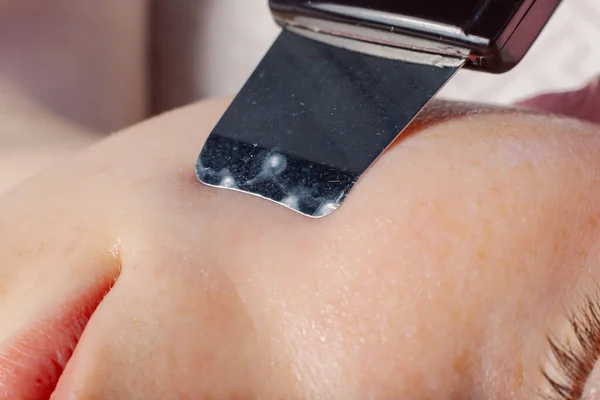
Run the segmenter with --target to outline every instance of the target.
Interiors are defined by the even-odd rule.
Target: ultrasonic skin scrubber
[[[283,27],[282,32],[207,139],[196,165],[197,178],[207,185],[244,192],[270,200],[309,217],[317,218],[329,215],[339,208],[357,181],[461,67],[492,73],[503,73],[515,67],[526,54],[560,3],[558,0],[270,0],[270,6],[276,21]]]

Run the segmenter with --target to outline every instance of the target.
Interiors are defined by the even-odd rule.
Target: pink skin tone
[[[53,399],[308,398],[444,398],[531,399],[533,391],[544,387],[539,371],[547,356],[546,334],[565,335],[568,326],[564,309],[574,309],[600,278],[596,241],[600,234],[600,180],[594,172],[599,168],[600,132],[595,125],[543,115],[439,103],[365,175],[343,208],[332,217],[314,222],[261,199],[200,186],[190,169],[207,134],[228,104],[215,101],[194,105],[124,131],[67,160],[0,197],[0,280],[4,285],[0,297],[0,359],[5,359],[45,320],[60,324],[57,311],[92,295],[85,288],[115,284],[88,321],[53,395]],[[41,355],[29,364],[36,374],[21,376],[33,385],[40,373],[49,373]],[[55,331],[48,331],[53,343],[70,348],[79,331],[64,342]]]
[[[96,288],[92,287],[82,298],[78,299],[71,304],[65,304],[45,319],[41,319],[15,338],[9,341],[2,354],[2,360],[0,364],[0,398],[29,400],[48,399],[54,391],[68,361],[71,357],[81,335],[95,309],[106,293],[107,289],[100,287]]]
[[[519,106],[543,110],[560,115],[565,115],[587,121],[596,123],[600,123],[600,77],[597,77],[580,90],[576,90],[563,93],[551,93],[540,95],[518,103]]]
[[[580,121],[597,121],[598,81],[579,91],[539,96],[520,105],[578,119],[444,103],[431,108],[359,183],[344,207],[332,217],[319,221],[305,219],[273,204],[240,194],[203,187],[194,179],[192,165],[207,134],[227,106],[227,101],[209,101],[170,113],[117,134],[90,147],[97,137],[40,105],[35,90],[14,89],[0,103],[10,117],[23,113],[24,120],[2,118],[0,133],[10,128],[38,143],[43,134],[59,139],[52,160],[36,166],[43,173],[17,185],[31,170],[12,181],[0,204],[0,400],[166,399],[199,398],[419,398],[529,399],[546,388],[539,372],[547,359],[546,333],[569,336],[565,310],[574,310],[600,279],[598,240],[600,236],[600,127]],[[127,100],[113,116],[107,103],[98,114],[107,123],[138,118],[143,90],[130,90],[134,106],[127,110]],[[4,154],[0,158],[18,175],[19,163]],[[139,62],[133,59],[123,73],[135,75]]]

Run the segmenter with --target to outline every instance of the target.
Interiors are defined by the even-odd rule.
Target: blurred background
[[[270,15],[267,0],[52,0],[50,8],[47,0],[0,0],[0,151],[13,148],[29,134],[26,144],[49,142],[56,146],[63,142],[65,126],[56,126],[55,135],[48,135],[49,119],[78,131],[85,131],[97,137],[120,130],[158,113],[191,103],[204,98],[237,93],[280,31]],[[463,70],[443,91],[441,97],[506,104],[540,92],[577,88],[600,72],[600,0],[563,0],[559,9],[524,61],[511,72],[501,75],[490,75]]]
[[[153,0],[152,17],[155,37],[152,43],[153,59],[158,61],[153,74],[155,85],[153,105],[155,110],[169,109],[197,99],[237,92],[279,32],[272,20],[265,0]],[[563,0],[563,3],[526,59],[514,70],[506,74],[495,76],[467,71],[461,72],[444,90],[441,95],[446,98],[507,104],[539,92],[570,89],[581,86],[588,80],[600,73],[600,0]],[[179,43],[179,46],[160,46],[166,39],[171,43]]]
[[[271,17],[266,0],[51,0],[0,0],[0,192],[106,136],[157,114],[209,97],[235,94],[251,73],[279,32]],[[563,0],[561,7],[524,61],[510,73],[495,76],[467,71],[460,72],[442,92],[441,97],[461,100],[507,104],[538,93],[578,88],[600,72],[600,0]]]

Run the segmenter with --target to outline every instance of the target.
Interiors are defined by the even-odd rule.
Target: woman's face
[[[269,202],[243,194],[206,187],[196,182],[193,165],[205,138],[227,104],[209,101],[153,120],[111,138],[1,197],[0,203],[0,399],[46,399],[59,379],[54,399],[287,399],[531,399],[544,392],[549,399],[577,399],[600,383],[592,371],[600,352],[599,288],[600,270],[600,128],[571,120],[447,104],[437,104],[366,174],[340,210],[324,220],[310,220]]]

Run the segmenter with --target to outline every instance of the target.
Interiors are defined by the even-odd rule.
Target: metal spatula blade
[[[309,217],[325,217],[338,209],[357,181],[464,63],[466,58],[422,54],[373,44],[363,44],[332,37],[330,41],[318,40],[319,36],[310,32],[303,35],[285,28],[210,135],[197,161],[196,172],[199,180],[208,185],[243,192],[270,200]]]

